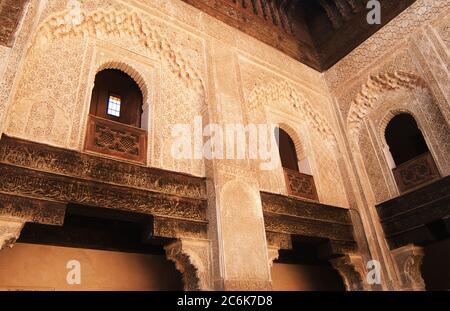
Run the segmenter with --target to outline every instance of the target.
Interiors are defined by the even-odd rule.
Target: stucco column
[[[395,249],[391,251],[398,273],[400,277],[400,282],[401,290],[410,291],[421,291],[425,290],[425,283],[422,277],[421,272],[421,267],[424,254],[423,248],[410,244],[405,246]]]
[[[21,219],[17,218],[10,217],[12,218],[0,216],[0,250],[1,250],[7,247],[13,247],[14,244],[19,237],[22,230],[26,222]]]
[[[207,187],[208,191],[209,235],[212,245],[212,253],[214,288],[218,290],[271,290],[270,271],[261,200],[257,176],[258,172],[253,169],[248,160],[220,159],[214,157],[206,162]],[[224,131],[227,124],[240,124],[245,126],[247,122],[244,109],[239,93],[239,74],[236,63],[238,60],[231,47],[222,42],[211,40],[209,50],[212,55],[207,55],[210,63],[208,90],[214,90],[208,101],[208,110],[204,117],[205,126],[213,123],[219,125]]]

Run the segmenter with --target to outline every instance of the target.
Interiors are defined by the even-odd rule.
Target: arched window
[[[410,114],[402,113],[397,115],[391,120],[386,128],[385,135],[386,141],[389,146],[391,154],[396,166],[400,165],[412,159],[429,151],[426,143],[421,131],[420,131],[414,118]]]
[[[319,199],[318,198],[313,177],[310,172],[311,172],[307,158],[302,155],[303,157],[299,160],[294,142],[287,132],[280,128],[278,128],[276,132],[278,135],[277,139],[282,167],[283,167],[288,194],[295,196],[315,200]]]
[[[92,115],[137,127],[141,127],[142,101],[142,94],[140,88],[130,76],[119,70],[111,69],[107,69],[98,73],[95,80],[95,84],[92,95],[90,111]]]
[[[94,88],[92,93],[85,147],[86,151],[140,163],[145,165],[147,157],[147,134],[146,130],[140,128],[142,111],[143,97],[140,87],[137,84],[130,76],[120,70],[112,69],[107,69],[99,72],[96,76]]]
[[[440,178],[440,176],[432,156],[427,145],[423,135],[412,115],[405,113],[401,113],[392,118],[385,130],[385,137],[392,159],[396,166],[393,170],[394,176],[400,192],[408,191]]]
[[[300,171],[299,170],[298,160],[294,143],[290,136],[283,130],[279,128],[279,149],[281,161],[283,168],[285,168],[296,171]]]

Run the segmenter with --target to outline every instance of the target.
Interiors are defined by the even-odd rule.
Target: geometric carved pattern
[[[124,124],[89,115],[89,125],[86,137],[86,150],[101,154],[111,155],[116,157],[134,161],[145,164],[147,153],[147,132],[144,130]]]
[[[400,165],[393,169],[393,173],[396,181],[399,188],[400,192],[403,192],[411,190],[425,183],[433,181],[439,179],[440,175],[437,168],[432,156],[430,152],[421,155]]]
[[[20,219],[0,217],[0,250],[7,247],[13,247],[14,244],[19,237],[22,229],[26,222]]]
[[[288,194],[302,198],[305,198],[313,200],[318,201],[318,197],[315,185],[313,176],[305,174],[295,171],[284,168],[283,167],[287,187],[288,189]]]
[[[203,83],[199,74],[180,53],[174,50],[171,42],[160,33],[157,29],[153,27],[152,23],[148,22],[136,12],[99,9],[91,12],[82,10],[79,23],[71,23],[67,21],[68,11],[55,14],[46,19],[39,28],[38,32],[37,43],[41,40],[46,40],[67,38],[98,37],[115,37],[125,35],[129,36],[135,39],[138,44],[148,49],[152,54],[157,55],[168,65],[172,72],[182,80],[186,87],[194,89],[198,94],[203,95]]]

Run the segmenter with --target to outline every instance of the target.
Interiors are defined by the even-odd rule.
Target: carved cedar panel
[[[147,155],[147,132],[144,130],[116,122],[90,115],[88,121],[88,132],[86,136],[86,142],[85,149],[88,151],[101,154],[138,162],[138,163],[145,164]]]
[[[291,170],[284,168],[284,172],[286,184],[288,189],[288,194],[302,198],[305,198],[313,200],[318,200],[318,198],[313,176],[305,174],[300,173],[296,171]]]
[[[427,153],[417,157],[393,169],[394,176],[400,191],[401,192],[409,191],[422,185],[436,180],[440,178],[440,175],[435,164],[431,154],[428,151]]]

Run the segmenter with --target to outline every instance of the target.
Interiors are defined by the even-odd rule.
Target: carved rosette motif
[[[397,266],[398,271],[400,278],[400,283],[403,290],[411,291],[421,291],[425,290],[425,283],[422,277],[421,272],[421,267],[424,254],[423,248],[410,244],[391,251],[391,253]]]
[[[369,289],[365,280],[365,272],[362,258],[360,255],[352,254],[347,254],[345,256],[330,260],[331,263],[334,269],[338,271],[344,282],[347,291],[361,291]]]
[[[175,263],[177,270],[181,272],[183,277],[184,289],[187,291],[212,290],[212,285],[209,265],[210,267],[210,244],[208,240],[192,239],[193,240],[184,239],[180,239],[165,247],[167,258]]]
[[[7,247],[13,247],[14,244],[19,237],[22,230],[25,224],[23,220],[16,218],[10,218],[0,217],[0,250]]]

